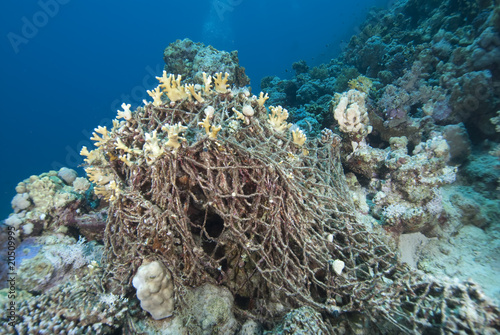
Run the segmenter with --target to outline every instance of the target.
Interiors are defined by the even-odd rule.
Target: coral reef
[[[473,281],[481,282],[481,286],[485,293],[494,300],[497,305],[500,303],[500,291],[498,286],[497,275],[497,269],[491,265],[490,260],[497,258],[496,254],[500,247],[500,238],[499,231],[493,227],[485,229],[480,228],[470,225],[465,225],[458,230],[456,235],[453,240],[446,241],[445,243],[436,239],[430,239],[423,249],[422,247],[418,260],[417,267],[422,270],[429,273],[433,273],[437,276],[455,278],[465,281],[471,277],[470,273],[474,273]]]
[[[437,7],[427,6],[420,0],[399,2],[389,11],[374,12],[365,25],[361,34],[352,38],[348,47],[341,57],[345,63],[354,65],[362,73],[372,78],[377,78],[387,85],[384,91],[385,97],[379,102],[379,106],[386,110],[402,107],[407,113],[414,114],[420,109],[440,124],[453,124],[464,122],[467,129],[476,131],[487,137],[494,135],[490,124],[486,122],[498,108],[500,92],[494,83],[498,81],[498,57],[500,38],[494,22],[493,1],[469,3],[463,7],[457,6],[451,1],[445,1]],[[391,80],[386,77],[387,73],[391,73]],[[386,91],[395,87],[395,92]],[[374,49],[382,51],[379,55]]]
[[[238,51],[229,52],[217,50],[211,46],[206,46],[202,43],[196,43],[188,39],[182,39],[170,44],[164,51],[165,71],[170,74],[174,74],[181,75],[186,81],[199,84],[204,84],[203,79],[203,72],[208,73],[213,73],[220,72],[229,74],[229,84],[241,87],[250,84],[250,79],[246,76],[244,68],[239,65],[238,56]]]
[[[32,238],[25,240],[20,246],[25,254],[29,250],[34,250],[33,254],[29,257],[24,257],[18,259],[19,265],[17,269],[17,273],[18,277],[21,281],[19,285],[21,289],[41,292],[64,280],[77,269],[81,268],[87,264],[89,257],[85,257],[84,246],[85,240],[82,239],[76,243],[72,238],[65,236],[61,238],[39,238],[35,240]]]
[[[100,193],[111,202],[105,234],[107,273],[126,291],[131,277],[148,258],[163,263],[170,271],[178,313],[189,305],[185,290],[208,283],[225,286],[237,298],[234,309],[238,318],[252,316],[265,324],[298,306],[307,306],[326,315],[324,327],[328,333],[339,326],[335,316],[363,310],[372,322],[404,331],[428,329],[434,327],[425,316],[440,305],[449,302],[461,310],[461,315],[439,314],[437,323],[453,330],[466,326],[469,306],[474,306],[486,323],[474,318],[468,328],[487,329],[495,326],[493,321],[498,312],[487,299],[477,298],[478,291],[470,285],[454,286],[425,276],[398,264],[395,252],[383,242],[383,238],[359,223],[340,168],[339,139],[326,131],[321,138],[310,140],[297,129],[289,130],[288,113],[282,106],[266,108],[257,97],[250,97],[244,90],[226,87],[227,77],[220,73],[212,77],[205,74],[205,87],[199,90],[200,99],[190,99],[187,89],[185,97],[171,96],[160,105],[149,103],[133,112],[129,120],[116,122],[110,131],[100,131],[102,137],[95,136],[96,149],[82,152],[87,158],[87,170],[93,175],[106,175],[104,188],[113,182],[112,191]],[[449,146],[443,138],[436,136],[416,147],[411,157],[406,154],[407,141],[403,138],[391,142],[393,152],[384,161],[385,168],[394,170],[391,180],[402,185],[391,190],[395,194],[405,194],[413,204],[426,202],[433,193],[431,186],[453,181],[455,170],[447,166]],[[173,133],[185,136],[173,146],[169,146]],[[415,173],[420,176],[419,185],[407,185],[407,179],[415,180]],[[97,157],[121,157],[130,154],[126,161],[118,159],[101,159]],[[454,300],[452,292],[463,294],[463,301]],[[154,137],[156,150],[151,150],[147,141]],[[176,89],[189,86],[177,79]],[[211,90],[211,77],[216,83]],[[413,199],[424,189],[425,194]],[[171,131],[175,124],[178,131]]]
[[[283,323],[268,333],[269,335],[273,334],[293,334],[297,335],[302,334],[319,334],[323,335],[330,334],[320,314],[310,307],[303,307],[290,312],[283,318]]]
[[[369,137],[370,141],[387,146],[391,137],[406,136],[413,147],[426,139],[431,128],[462,123],[466,131],[473,141],[483,138],[499,139],[490,120],[499,108],[500,101],[498,61],[495,57],[500,47],[500,38],[496,22],[497,14],[493,1],[487,1],[458,7],[451,1],[430,5],[423,0],[398,1],[388,10],[372,11],[362,28],[362,32],[352,38],[340,57],[317,67],[329,75],[319,76],[309,68],[305,62],[293,64],[297,75],[290,80],[281,80],[276,77],[263,79],[261,86],[269,95],[271,104],[279,104],[287,108],[293,122],[297,123],[308,117],[315,119],[324,127],[332,127],[332,120],[324,117],[329,106],[324,104],[335,92],[342,93],[353,87],[366,92],[369,116],[373,130]],[[308,115],[298,112],[315,103],[323,109]]]
[[[135,110],[123,103],[110,129],[98,125],[93,134],[94,148],[82,148],[88,180],[65,168],[27,179],[18,185],[12,204],[14,212],[5,222],[18,238],[19,320],[0,333],[69,333],[262,334],[277,334],[494,333],[500,331],[498,302],[500,295],[493,279],[498,260],[500,121],[499,61],[500,57],[500,11],[493,1],[437,1],[412,0],[395,2],[391,9],[374,11],[336,60],[310,67],[303,60],[293,64],[296,76],[286,81],[274,76],[262,79],[260,96],[252,95],[236,52],[228,53],[185,39],[171,44],[164,50],[165,69],[156,88],[148,91],[151,100]],[[476,283],[469,279],[473,268],[475,278],[496,301],[487,298]],[[1,309],[0,321],[9,322],[8,309]],[[2,226],[0,243],[6,243],[6,230]],[[0,295],[0,303],[5,306],[4,290]]]
[[[344,227],[342,217],[350,218],[347,199],[331,202],[342,188],[334,147],[320,141],[313,147],[300,131],[288,132],[287,111],[280,106],[270,108],[273,113],[268,116],[262,102],[237,90],[225,91],[216,89],[200,91],[205,103],[195,100],[167,101],[159,107],[149,104],[133,113],[131,120],[117,122],[111,131],[105,132],[104,141],[97,137],[97,149],[82,152],[88,157],[88,170],[93,174],[110,175],[118,190],[111,195],[103,194],[111,203],[105,237],[110,271],[117,280],[125,283],[145,257],[151,256],[168,266],[175,284],[175,295],[182,304],[182,287],[197,286],[207,281],[226,285],[232,293],[241,296],[238,308],[253,313],[280,313],[263,298],[270,294],[275,295],[273,304],[291,305],[284,292],[299,294],[299,299],[316,306],[321,306],[314,290],[308,289],[303,277],[311,276],[301,267],[300,262],[316,267],[328,267],[328,256],[323,254],[328,248],[325,236],[330,233],[320,220],[302,210],[291,213],[279,210],[285,206],[293,208],[308,197],[318,197],[317,192],[337,194],[324,204],[325,210],[336,214],[328,220]],[[304,230],[310,233],[319,249],[308,251],[324,261],[322,265],[298,255],[307,246],[300,236]],[[185,139],[173,148],[167,148],[171,138],[168,124],[184,124]],[[152,153],[147,147],[146,135],[156,131],[158,142],[164,150],[152,161],[146,160]],[[133,148],[130,164],[117,160],[90,159],[91,157],[122,156],[125,151],[124,147]],[[325,270],[321,280],[314,279],[315,284],[329,291],[328,277],[333,279],[331,272]],[[290,254],[285,264],[276,252],[275,243],[292,246],[283,250]],[[220,132],[217,137],[207,134],[208,122],[217,125]],[[147,213],[134,212],[145,204],[149,202]],[[307,168],[317,176],[300,173],[303,167]],[[228,126],[235,122],[241,123],[236,131]],[[340,253],[333,259],[346,259],[347,255]],[[255,213],[249,217],[245,214],[250,208]],[[320,197],[317,201],[324,202],[329,197]],[[221,75],[215,75],[216,80],[225,80]],[[310,228],[301,226],[307,221]],[[346,268],[354,266],[351,260]],[[284,288],[282,282],[289,282]],[[241,119],[242,114],[249,119]]]
[[[500,47],[500,37],[496,23],[498,15],[493,1],[456,5],[451,1],[431,4],[418,0],[396,2],[389,10],[375,10],[371,12],[360,33],[352,38],[340,56],[329,63],[311,68],[303,61],[294,64],[296,76],[288,81],[276,78],[263,78],[262,87],[270,95],[270,103],[278,102],[287,108],[292,120],[298,124],[305,123],[333,129],[337,126],[344,139],[341,151],[342,163],[347,172],[352,172],[364,187],[371,214],[393,232],[421,231],[430,236],[450,234],[456,226],[449,223],[450,210],[442,196],[442,186],[458,179],[474,186],[475,190],[491,199],[498,198],[494,193],[498,185],[496,159],[486,154],[478,161],[478,156],[472,152],[485,138],[496,142],[500,139],[495,131],[495,114],[499,108],[500,101],[498,61],[495,57]],[[347,106],[341,114],[340,97],[353,88],[365,92],[362,105],[367,112],[347,114]],[[324,117],[328,107],[336,121]],[[356,125],[370,131],[352,132]],[[437,152],[429,146],[439,146],[443,153]],[[332,100],[331,105],[324,104],[324,100]],[[406,144],[397,144],[405,137]],[[311,109],[312,104],[319,107],[315,110]],[[306,132],[311,128],[303,127]]]
[[[99,290],[96,278],[85,277],[80,281],[70,281],[55,287],[41,295],[32,295],[23,291],[18,292],[19,302],[17,309],[17,322],[9,322],[7,315],[7,308],[8,300],[0,293],[2,309],[0,313],[0,319],[4,325],[0,330],[0,334],[90,334],[108,334],[116,330],[123,321],[129,308],[128,301],[117,296],[106,295]]]
[[[88,212],[97,207],[89,182],[84,178],[78,178],[76,171],[66,168],[62,168],[59,172],[53,171],[36,176],[32,176],[17,185],[16,189],[17,193],[12,200],[11,204],[14,211],[5,221],[6,224],[15,228],[19,238],[40,235],[42,231],[56,231],[72,224],[66,220],[68,211],[73,217],[80,214],[75,212],[76,207]]]
[[[234,315],[232,310],[234,306],[234,297],[225,287],[205,284],[198,287],[187,289],[184,293],[187,303],[185,307],[170,318],[160,321],[153,321],[145,315],[140,314],[135,317],[130,319],[123,331],[127,334],[141,334],[145,333],[156,334],[203,334],[207,335],[214,334],[245,334],[242,329],[238,332],[239,325]],[[255,321],[253,329],[247,326],[248,331],[247,335],[256,334],[262,334],[261,327]],[[255,334],[252,329],[261,330]]]
[[[374,206],[372,210],[374,215],[382,216],[385,223],[395,226],[397,231],[406,232],[421,232],[432,235],[437,235],[440,228],[439,220],[444,216],[440,187],[455,181],[456,175],[456,168],[447,165],[449,157],[449,147],[445,139],[437,136],[415,147],[411,156],[407,154],[407,141],[405,137],[391,139],[391,149],[387,154],[383,164],[387,172],[384,180],[372,179],[372,185],[377,191],[373,199]]]

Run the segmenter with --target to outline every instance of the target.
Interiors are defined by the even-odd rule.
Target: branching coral
[[[162,77],[155,77],[160,81],[160,85],[159,85],[171,101],[175,102],[184,99],[188,97],[188,93],[186,93],[186,88],[180,84],[181,78],[179,74],[176,79],[173,74],[167,75],[166,71],[163,71]]]
[[[258,101],[259,105],[260,106],[262,107],[266,101],[267,100],[269,99],[269,96],[267,92],[264,96],[264,93],[262,92],[261,91],[259,97],[257,101]]]
[[[159,107],[163,102],[161,96],[162,98],[163,93],[160,87],[161,86],[159,86],[152,90],[147,90],[148,95],[150,95],[153,99],[153,105],[157,107]]]
[[[237,116],[236,120],[237,119],[239,119],[245,122],[246,125],[250,124],[250,119],[254,116],[255,112],[254,108],[249,104],[245,105],[244,105],[241,112],[237,110],[234,108],[232,109],[233,111]],[[260,107],[260,102],[259,105]]]
[[[212,86],[211,84],[212,80],[212,76],[206,76],[208,75],[204,72],[202,73],[203,77],[204,90],[205,94],[209,94],[211,90]]]
[[[122,103],[121,107],[125,110],[122,111],[118,110],[118,114],[117,119],[123,118],[126,120],[130,120],[132,117],[132,113],[130,110],[131,104],[128,104]]]
[[[96,185],[94,189],[95,194],[100,195],[107,200],[114,200],[120,192],[119,187],[114,178],[113,171],[108,167],[104,152],[100,147],[104,144],[109,144],[110,140],[109,133],[104,127],[100,127],[95,131],[101,130],[101,132],[106,139],[106,141],[104,141],[95,134],[92,138],[96,142],[95,144],[99,148],[90,151],[84,146],[81,150],[80,154],[86,157],[84,162],[88,165],[85,169],[87,173],[89,180]],[[107,152],[108,155],[115,157],[112,153],[114,150],[111,152]],[[104,166],[101,169],[100,166]]]
[[[202,98],[200,93],[195,91],[195,85],[193,84],[189,84],[191,85],[186,85],[186,87],[191,94],[198,102],[203,103],[204,101],[204,99]]]
[[[210,122],[213,118],[215,110],[212,106],[208,106],[204,111],[206,116],[203,120],[203,122],[199,122],[198,125],[203,127],[205,130],[206,136],[207,134],[209,138],[213,139],[217,139],[217,136],[218,132],[223,128],[219,125],[211,125]]]
[[[90,139],[96,142],[95,145],[99,147],[100,146],[106,143],[110,138],[109,133],[106,127],[98,126],[93,133],[93,137]],[[102,136],[100,137],[99,138],[99,133]]]
[[[167,125],[169,124],[164,125],[161,129],[166,132],[167,132],[168,136],[168,140],[165,144],[165,145],[174,149],[174,150],[179,148],[181,144],[180,144],[179,140],[183,141],[186,140],[178,135],[188,129],[187,127],[181,125],[180,121],[179,123],[172,125]]]
[[[119,137],[116,141],[116,149],[119,150],[123,150],[124,153],[118,155],[118,158],[129,166],[133,164],[132,158],[135,154],[135,156],[139,156],[142,154],[142,150],[130,148],[125,145],[121,140]]]
[[[173,74],[168,74],[164,70],[162,77],[156,77],[160,82],[159,86],[152,90],[148,90],[147,92],[153,99],[153,105],[157,107],[163,104],[162,96],[165,94],[171,102],[179,102],[185,99],[190,99],[194,98],[198,103],[203,103],[205,100],[202,95],[209,95],[215,92],[220,93],[225,93],[229,92],[228,78],[229,74],[225,72],[224,77],[221,72],[216,74],[215,77],[209,76],[203,71],[203,82],[204,86],[191,84],[183,85],[181,83],[181,75],[174,76]],[[212,89],[212,78],[215,85],[214,91],[210,90]],[[261,95],[261,99],[262,105],[266,98]],[[145,100],[144,104],[148,104]]]
[[[86,170],[89,180],[95,184],[94,190],[94,194],[104,196],[102,197],[108,201],[115,200],[120,193],[120,189],[117,184],[115,180],[113,175],[109,172],[104,172],[104,174],[102,169],[91,167],[87,167]]]
[[[146,162],[150,165],[155,162],[156,159],[162,155],[165,151],[157,137],[157,133],[155,129],[152,133],[145,133],[145,139],[146,143],[145,143],[143,148],[146,160]],[[181,145],[177,142],[175,146],[176,148]],[[176,142],[178,139],[178,133],[175,134],[176,138]],[[172,146],[173,141],[169,144],[165,144],[168,146]],[[169,142],[171,137],[169,132]]]
[[[215,89],[218,93],[226,93],[228,89],[229,85],[227,83],[229,74],[226,72],[222,78],[222,72],[219,73],[217,73],[214,79]]]
[[[293,132],[292,130],[293,141],[295,144],[301,147],[303,146],[307,138],[305,134],[304,134],[302,130],[297,128]]]
[[[281,107],[282,106],[273,107],[275,106],[270,106],[271,114],[268,119],[267,121],[273,128],[274,129],[279,132],[282,132],[287,129],[290,128],[291,124],[287,123],[286,121],[289,115],[287,110]]]

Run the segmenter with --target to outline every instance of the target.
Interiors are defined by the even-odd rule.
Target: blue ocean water
[[[363,20],[371,7],[388,7],[390,2],[383,0],[334,1],[322,0],[303,1],[295,0],[266,1],[262,0],[160,1],[94,1],[46,0],[23,2],[7,0],[0,5],[1,57],[0,72],[2,123],[0,154],[2,158],[0,178],[0,217],[5,219],[11,211],[10,201],[14,195],[17,183],[30,176],[65,166],[75,169],[83,162],[78,153],[83,145],[91,147],[89,139],[94,128],[114,117],[120,104],[124,101],[137,105],[146,97],[146,90],[157,86],[154,76],[161,73],[163,66],[163,50],[169,43],[186,38],[212,45],[219,50],[239,50],[240,65],[245,67],[254,90],[258,89],[261,78],[270,74],[286,78],[293,62],[303,59],[312,65],[327,61],[338,53]]]

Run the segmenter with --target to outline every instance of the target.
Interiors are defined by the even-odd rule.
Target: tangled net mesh
[[[186,289],[208,282],[226,286],[236,298],[236,313],[265,320],[281,317],[290,309],[305,305],[323,313],[328,321],[326,332],[333,332],[342,316],[354,312],[364,313],[377,327],[394,328],[407,333],[428,330],[432,332],[463,331],[469,333],[499,329],[497,308],[484,297],[473,283],[446,283],[424,275],[399,264],[395,253],[379,236],[357,221],[339,159],[340,139],[331,132],[324,131],[321,138],[308,140],[303,147],[293,142],[289,133],[277,131],[268,121],[266,108],[236,89],[225,94],[215,93],[205,98],[203,102],[185,100],[156,106],[148,104],[138,109],[126,123],[116,124],[109,134],[109,139],[100,144],[99,148],[107,158],[93,161],[92,168],[112,174],[120,192],[111,200],[105,235],[107,273],[125,289],[129,288],[132,277],[144,259],[161,261],[171,272],[177,301],[181,306]],[[162,125],[179,123],[187,127],[185,134],[186,140],[178,150],[167,150],[153,161],[138,157],[130,165],[119,159],[125,153],[115,145],[118,139],[129,148],[143,149],[145,133],[163,134]],[[215,110],[211,123],[223,126],[216,139],[209,138],[200,126],[206,106],[213,106]],[[251,105],[256,113],[246,122],[238,121],[234,109],[241,111],[244,105]],[[340,275],[333,270],[333,260],[341,260],[346,265]]]

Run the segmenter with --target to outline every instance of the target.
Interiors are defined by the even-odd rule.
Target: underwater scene
[[[35,3],[3,3],[1,12],[2,96],[4,122],[0,206],[0,334],[217,334],[224,335],[387,334],[500,334],[500,2],[492,0],[362,0],[345,3],[324,0],[298,1],[235,0],[120,2],[42,0]]]

